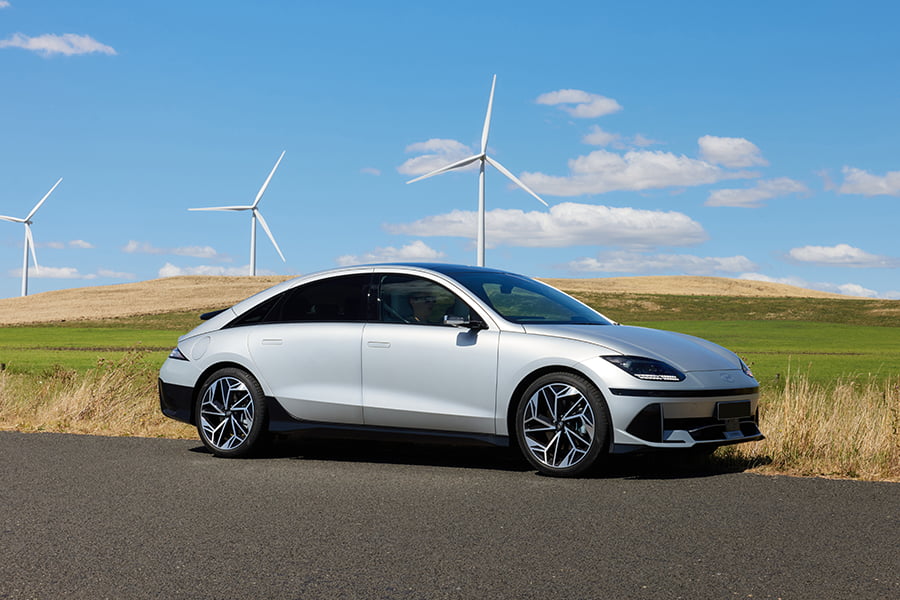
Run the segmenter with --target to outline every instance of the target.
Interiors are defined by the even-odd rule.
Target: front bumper
[[[666,418],[664,404],[652,403],[645,406],[632,420],[625,429],[625,433],[645,445],[691,447],[695,445],[725,445],[765,439],[758,426],[758,418],[756,413],[749,415],[723,419],[715,416],[682,418]]]
[[[662,394],[655,396],[640,395],[628,396],[629,390],[610,390],[614,398],[613,404],[641,407],[627,416],[619,412],[620,419],[616,421],[614,452],[632,450],[636,447],[651,448],[676,448],[713,447],[762,440],[764,436],[758,426],[758,388],[708,390],[689,392],[672,397]]]

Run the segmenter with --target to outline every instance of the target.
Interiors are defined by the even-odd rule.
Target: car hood
[[[639,356],[661,360],[684,372],[741,369],[740,359],[732,352],[718,345],[703,339],[677,333],[640,327],[612,325],[530,325],[525,325],[526,333],[572,339],[605,347],[613,354]]]

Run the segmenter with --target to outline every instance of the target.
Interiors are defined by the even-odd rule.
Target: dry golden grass
[[[761,401],[761,428],[768,438],[764,441],[719,449],[716,459],[734,463],[745,469],[762,473],[894,481],[900,481],[900,380],[840,381],[831,386],[810,383],[803,375],[790,375],[782,389],[765,389]],[[117,362],[101,362],[96,368],[82,375],[60,368],[38,376],[0,372],[0,430],[39,431],[104,435],[196,439],[196,431],[188,425],[167,419],[160,413],[156,385],[157,370],[143,363],[141,353],[132,352]]]
[[[81,374],[60,367],[40,375],[0,372],[0,429],[30,432],[44,431],[115,436],[186,438],[197,437],[193,427],[167,419],[160,413],[157,391],[157,369],[142,363],[142,353],[132,351],[116,362],[101,361],[96,368]]]
[[[0,299],[0,326],[67,321],[95,320],[142,315],[151,315],[185,311],[200,312],[227,307],[289,278],[282,276],[233,277],[203,276],[183,276],[158,279],[144,282],[51,291],[24,297]]]
[[[622,277],[579,279],[541,279],[546,283],[571,292],[649,294],[697,296],[767,297],[826,298],[854,299],[853,297],[797,287],[785,284],[707,276],[642,276],[640,277]]]
[[[760,426],[767,439],[761,442],[723,449],[720,454],[748,461],[758,472],[811,476],[900,481],[900,379],[877,380],[873,378],[859,381],[840,380],[830,385],[812,383],[803,375],[789,375],[783,388],[764,390],[761,399]]]

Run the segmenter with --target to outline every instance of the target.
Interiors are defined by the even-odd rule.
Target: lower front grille
[[[683,444],[687,440],[681,439],[668,440],[669,432],[678,431],[686,431],[695,442],[725,442],[737,438],[762,436],[757,424],[757,416],[747,417],[740,420],[719,420],[714,417],[667,419],[662,418],[662,404],[655,403],[646,406],[631,422],[626,429],[628,433],[642,440],[653,443],[662,443]]]

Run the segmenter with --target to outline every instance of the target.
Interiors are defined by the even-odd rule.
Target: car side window
[[[386,322],[432,325],[443,325],[445,315],[461,317],[468,321],[472,312],[467,304],[457,296],[441,285],[427,279],[406,275],[379,275],[378,280],[378,309],[380,320]]]
[[[370,279],[370,275],[351,275],[317,281],[294,288],[264,302],[235,321],[231,326],[267,323],[311,322],[350,322],[366,320],[366,302]]]

